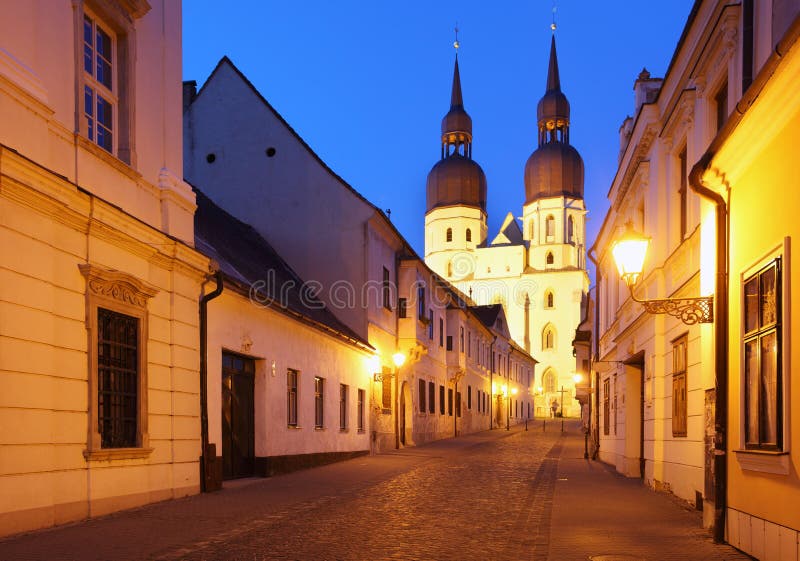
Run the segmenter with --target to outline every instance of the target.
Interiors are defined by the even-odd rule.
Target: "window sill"
[[[325,431],[326,429],[325,427],[317,426],[315,426],[314,429],[314,431],[321,432]]]
[[[292,430],[301,430],[302,428],[301,426],[295,425],[287,425],[287,429]]]
[[[122,173],[126,175],[131,179],[138,182],[141,178],[141,174],[125,162],[112,153],[107,151],[95,143],[89,140],[81,134],[76,134],[79,146],[115,168]]]
[[[363,429],[358,429],[357,432],[357,434],[364,434],[367,432]]]
[[[785,451],[780,452],[772,451],[748,450],[734,450],[736,458],[740,466],[743,470],[781,475],[789,475],[789,452]]]
[[[339,431],[341,433],[348,433],[350,432],[349,428],[340,428]]]
[[[382,410],[381,408],[381,413],[385,415],[391,415],[392,413],[392,412],[391,408],[383,408]]]
[[[83,456],[88,461],[108,461],[134,459],[141,459],[149,457],[153,450],[152,448],[108,448],[97,450],[83,450]]]

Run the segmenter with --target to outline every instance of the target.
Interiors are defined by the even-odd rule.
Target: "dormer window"
[[[446,233],[446,242],[452,242],[453,236],[452,228],[447,228]]]

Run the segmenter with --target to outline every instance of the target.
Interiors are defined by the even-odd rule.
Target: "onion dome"
[[[555,36],[552,37],[546,91],[537,108],[538,132],[538,147],[529,158],[525,167],[526,204],[542,198],[565,196],[583,199],[584,167],[582,159],[576,149],[569,144],[569,124],[570,108],[568,100],[561,90],[556,51]]]
[[[441,126],[441,160],[432,168],[427,179],[427,213],[437,207],[452,206],[469,206],[479,208],[485,213],[486,209],[487,186],[485,174],[479,165],[472,160],[471,152],[472,144],[472,120],[464,109],[463,104],[458,61],[456,56],[453,80],[450,109],[443,119]]]

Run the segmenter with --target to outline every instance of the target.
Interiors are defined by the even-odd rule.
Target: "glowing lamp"
[[[400,368],[405,363],[406,359],[406,355],[400,352],[398,352],[393,355],[393,361],[397,368]]]
[[[518,389],[513,387],[511,391],[512,395],[516,395],[518,393]]]
[[[639,233],[634,230],[631,223],[628,223],[626,232],[613,245],[611,250],[620,275],[629,288],[635,284],[642,272],[645,258],[650,242],[650,238]]]
[[[573,379],[575,383],[576,384],[580,384],[578,383],[582,382],[583,378],[582,374],[578,373],[576,373],[573,375]]]

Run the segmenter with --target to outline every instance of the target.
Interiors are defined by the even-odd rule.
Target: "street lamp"
[[[651,239],[635,231],[629,221],[625,233],[611,246],[611,251],[622,279],[628,287],[632,300],[641,303],[648,314],[669,314],[681,320],[684,324],[691,325],[698,323],[713,323],[713,296],[694,298],[674,298],[647,300],[639,300],[634,294],[634,286],[642,273],[644,261]]]
[[[584,435],[584,459],[588,459],[588,440],[589,428],[587,423],[583,422],[584,418],[583,413],[583,409],[584,405],[581,403],[581,418],[583,427]],[[583,375],[580,373],[574,373],[573,379],[576,385],[576,399],[577,397],[577,385],[583,381]],[[590,406],[590,397],[586,406]],[[589,415],[592,413],[589,411]]]

